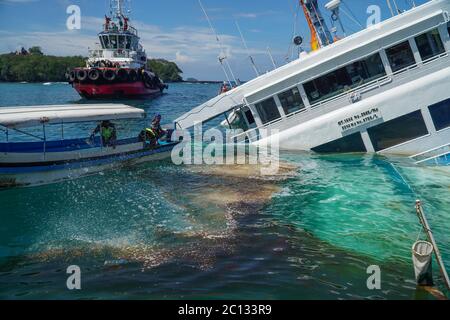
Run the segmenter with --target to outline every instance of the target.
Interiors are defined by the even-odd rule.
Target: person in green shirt
[[[96,134],[100,134],[103,146],[106,147],[111,147],[115,148],[117,140],[117,135],[116,128],[114,124],[107,120],[103,121],[96,127],[91,135],[90,139],[93,140]]]

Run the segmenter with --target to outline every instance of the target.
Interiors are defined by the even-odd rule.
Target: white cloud
[[[187,55],[183,55],[180,51],[177,51],[175,56],[175,62],[180,63],[191,63],[196,61],[195,59],[191,58],[188,56]]]
[[[138,21],[134,21],[134,26],[138,29],[142,44],[151,58],[163,58],[176,62],[184,72],[186,77],[194,77],[208,80],[212,78],[220,79],[222,74],[218,59],[221,49],[210,29],[205,27],[182,26],[168,29]],[[62,30],[58,32],[12,32],[0,31],[0,52],[10,52],[22,47],[41,46],[45,53],[55,55],[79,55],[86,56],[88,48],[93,48],[98,41],[97,34],[102,27],[103,19],[96,17],[82,17],[82,29],[77,31]],[[236,69],[240,68],[247,57],[247,53],[243,47],[239,37],[227,34],[220,34],[223,50],[231,63]],[[266,55],[266,50],[250,49],[251,55]]]

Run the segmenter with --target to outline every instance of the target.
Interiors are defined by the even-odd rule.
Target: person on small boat
[[[93,140],[95,137],[95,135],[100,133],[101,138],[103,146],[106,147],[111,147],[115,148],[117,140],[117,133],[116,128],[114,124],[107,120],[103,121],[96,127],[91,135],[90,139]]]
[[[224,81],[220,89],[219,94],[219,95],[225,93],[229,91],[229,88],[227,82]]]
[[[146,145],[155,146],[158,144],[158,140],[166,134],[166,131],[162,129],[161,124],[161,120],[162,118],[160,114],[156,115],[152,121],[151,126],[150,128],[147,128],[143,131],[141,133],[139,137],[142,142],[145,142]]]

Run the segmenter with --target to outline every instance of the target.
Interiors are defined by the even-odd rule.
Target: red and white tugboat
[[[104,30],[99,35],[100,45],[97,49],[89,50],[89,57],[86,68],[76,68],[67,73],[67,79],[82,97],[88,99],[133,98],[147,98],[159,95],[169,87],[153,72],[147,66],[147,55],[139,42],[138,31],[130,25],[130,20],[124,11],[124,0],[111,0],[111,17],[105,16]]]

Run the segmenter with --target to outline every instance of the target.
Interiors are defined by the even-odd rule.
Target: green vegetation
[[[7,82],[20,82],[24,81],[29,82],[61,82],[66,81],[65,76],[67,69],[83,66],[85,65],[85,58],[80,56],[70,57],[64,57],[48,56],[37,53],[29,54],[25,55],[12,53],[0,55],[0,81]]]
[[[148,66],[165,82],[180,82],[183,80],[181,74],[183,73],[176,63],[172,62],[162,59],[153,59],[148,61]]]
[[[68,69],[86,66],[85,58],[81,56],[65,57],[52,56],[44,55],[40,47],[33,47],[28,50],[23,49],[14,53],[0,55],[0,82],[66,82],[65,75]],[[177,82],[182,81],[181,71],[175,63],[160,59],[149,60],[148,64],[161,78],[164,82]]]

